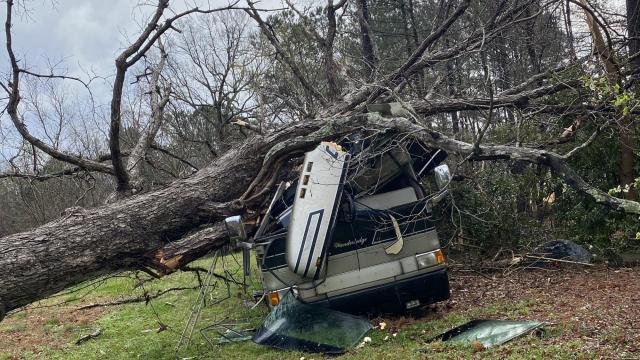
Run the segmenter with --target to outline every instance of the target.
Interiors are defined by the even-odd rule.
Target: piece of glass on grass
[[[477,340],[486,347],[503,344],[515,338],[532,332],[545,324],[544,322],[536,321],[522,321],[500,320],[473,320],[437,336],[431,340],[436,340],[460,342],[466,342],[470,343]]]
[[[348,314],[343,313],[321,306],[301,303],[290,291],[267,316],[253,337],[253,342],[278,348],[309,352],[317,352],[331,354],[341,354],[348,348],[355,346],[372,327],[366,319]]]
[[[250,330],[238,328],[231,328],[233,329],[228,329],[223,333],[221,333],[217,340],[218,344],[224,344],[237,342],[241,342],[249,340],[252,338],[252,331]]]

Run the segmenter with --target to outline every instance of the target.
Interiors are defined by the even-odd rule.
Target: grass
[[[140,294],[143,290],[135,285],[140,281],[130,274],[124,274],[94,286],[43,301],[30,310],[13,314],[0,324],[0,359],[22,358],[27,359],[176,359],[175,348],[191,309],[198,296],[198,290],[172,292],[148,303],[138,303],[80,311],[72,310],[78,306]],[[436,312],[419,319],[396,317],[372,320],[376,324],[382,320],[389,325],[383,330],[378,327],[368,334],[372,341],[357,349],[351,349],[341,358],[366,360],[395,358],[410,359],[467,359],[471,358],[530,359],[549,359],[590,358],[594,355],[583,351],[583,343],[577,339],[563,339],[564,333],[574,331],[571,324],[550,327],[542,339],[532,336],[525,336],[504,345],[476,352],[469,344],[453,344],[427,341],[435,336],[453,327],[475,318],[526,318],[531,308],[544,305],[532,300],[498,303],[476,308]],[[196,330],[190,346],[176,355],[183,359],[204,359],[208,358],[239,359],[321,359],[322,355],[278,350],[248,342],[210,346]],[[218,304],[204,307],[197,328],[225,319],[245,321],[255,328],[268,311],[263,305],[251,310],[244,303],[254,289],[261,289],[254,266],[254,273],[249,282],[247,295],[232,285],[230,298]],[[197,283],[193,273],[178,272],[159,280],[145,283],[144,287],[148,292],[180,286],[193,286]],[[77,339],[93,332],[97,327],[103,330],[99,336],[78,346],[74,344]],[[225,257],[225,267],[238,275],[238,265],[229,257]],[[212,290],[213,298],[225,297],[227,291],[224,286]],[[615,331],[606,334],[608,341],[620,341],[621,334]],[[208,267],[211,259],[197,261],[194,266]],[[66,304],[59,307],[38,307],[62,302]],[[220,265],[217,272],[223,272]]]

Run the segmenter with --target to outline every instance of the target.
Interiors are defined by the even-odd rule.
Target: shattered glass
[[[219,336],[218,341],[217,339],[218,344],[223,344],[239,342],[250,340],[252,336],[251,332],[245,329],[234,328],[227,330]]]
[[[473,320],[467,323],[450,330],[434,338],[433,340],[451,341],[458,342],[468,342],[479,341],[486,347],[503,344],[517,337],[530,333],[544,325],[544,322],[536,321],[521,321],[499,320]]]
[[[355,346],[371,328],[370,323],[365,319],[333,310],[322,306],[305,304],[296,299],[292,293],[288,293],[282,300],[268,315],[253,337],[255,343],[266,345],[278,348],[309,352],[317,352],[329,354],[339,354],[344,353],[345,349]]]

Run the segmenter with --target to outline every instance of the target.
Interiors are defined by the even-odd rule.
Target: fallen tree
[[[114,271],[145,268],[166,274],[224,244],[227,238],[219,221],[225,216],[251,210],[256,211],[275,180],[281,164],[322,140],[336,139],[354,131],[369,131],[402,133],[416,138],[425,144],[477,160],[519,160],[546,166],[570,186],[600,203],[629,213],[640,214],[640,203],[613,197],[587,184],[567,163],[563,156],[549,151],[522,147],[482,145],[476,148],[473,144],[455,140],[404,118],[386,118],[374,113],[303,122],[264,136],[256,135],[189,178],[177,181],[165,189],[139,195],[94,209],[73,209],[59,219],[28,232],[16,234],[0,239],[0,266],[7,274],[0,279],[0,299],[5,312],[23,306],[85,280]]]
[[[12,80],[3,86],[8,95],[7,113],[23,139],[42,153],[73,166],[66,171],[49,176],[64,176],[81,171],[103,173],[115,178],[118,190],[109,203],[92,209],[70,208],[58,219],[29,231],[0,238],[0,266],[4,274],[0,279],[0,320],[6,313],[86,280],[112,272],[137,269],[159,276],[170,273],[226,244],[227,240],[221,220],[226,216],[237,214],[253,217],[259,215],[275,183],[293,159],[323,140],[336,140],[355,132],[385,132],[417,139],[427,146],[443,149],[471,161],[500,160],[516,160],[544,166],[578,192],[614,209],[632,214],[640,214],[640,203],[614,197],[588,184],[570,167],[569,160],[578,152],[590,145],[607,123],[599,127],[587,141],[563,155],[538,147],[484,144],[482,139],[492,121],[492,113],[498,109],[515,109],[540,113],[576,113],[597,112],[616,114],[616,109],[607,101],[596,103],[544,103],[543,98],[586,86],[582,80],[557,81],[556,76],[569,65],[534,76],[520,85],[493,95],[433,100],[428,98],[406,101],[407,115],[386,118],[376,113],[366,113],[366,105],[395,97],[410,79],[436,64],[478,51],[489,41],[500,36],[509,26],[532,18],[526,10],[530,2],[516,2],[501,8],[486,24],[452,47],[430,52],[434,45],[464,14],[470,2],[465,0],[417,47],[404,64],[377,83],[364,85],[332,103],[326,102],[282,48],[271,29],[251,2],[245,10],[257,23],[284,63],[305,89],[325,109],[312,119],[298,120],[278,129],[254,134],[190,176],[154,190],[141,181],[139,165],[155,147],[153,140],[165,119],[163,112],[172,89],[160,87],[160,73],[164,65],[163,60],[150,70],[151,120],[147,129],[140,137],[126,167],[123,159],[127,153],[120,148],[121,100],[126,71],[142,58],[178,18],[187,14],[205,12],[197,9],[161,20],[169,0],[159,0],[156,11],[138,39],[119,56],[110,117],[110,154],[103,159],[92,160],[63,152],[36,138],[27,128],[19,110],[21,75],[41,76],[21,68],[12,50],[10,28],[13,1],[8,1],[5,28]],[[430,128],[429,117],[458,111],[483,111],[489,114],[474,143],[461,141]],[[14,173],[0,176],[22,178],[29,175]],[[236,120],[237,127],[249,123]],[[49,177],[36,174],[35,179]],[[571,134],[581,127],[572,127]]]

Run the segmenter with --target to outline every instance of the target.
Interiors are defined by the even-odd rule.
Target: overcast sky
[[[87,80],[89,74],[94,74],[107,79],[94,81],[91,86],[98,108],[108,106],[115,67],[114,61],[116,57],[140,32],[142,27],[153,13],[158,0],[25,0],[27,4],[27,11],[14,5],[14,15],[12,32],[14,50],[22,66],[39,73],[49,73],[49,64],[56,64],[56,73],[77,76]],[[13,155],[21,142],[7,118],[1,118],[0,123],[0,168],[5,157]],[[230,0],[173,0],[165,15],[171,16],[173,11],[179,11],[197,6],[202,9],[221,7],[228,5]],[[0,51],[0,70],[4,74],[9,73],[10,65],[3,45]],[[86,97],[87,92],[74,82],[67,82],[63,85],[68,90]],[[263,8],[282,7],[281,0],[265,0],[258,5]],[[30,122],[29,126],[34,135],[42,137],[43,132],[36,123]],[[4,2],[0,8],[1,16],[4,22]],[[245,2],[241,0],[239,6],[244,6]]]
[[[157,0],[25,0],[29,9],[26,13],[18,7],[13,23],[14,49],[18,57],[30,70],[45,73],[49,71],[47,63],[60,63],[56,72],[84,77],[87,71],[103,77],[107,77],[106,81],[96,81],[93,85],[94,94],[98,103],[106,105],[110,98],[110,86],[114,69],[114,58],[140,32],[141,26],[154,11]],[[173,0],[171,4],[174,11],[178,11],[196,4],[201,8],[210,8],[228,5],[230,0]],[[12,131],[9,123],[0,118],[0,163],[7,143],[3,141]],[[262,8],[283,7],[282,0],[263,0],[258,6]],[[6,73],[9,68],[6,52],[3,48],[0,52],[0,71]],[[619,8],[623,8],[624,0],[609,0],[608,4]],[[312,4],[315,0],[297,0],[296,3]],[[240,6],[244,6],[244,0],[240,0]],[[145,3],[152,5],[139,5]],[[13,142],[17,146],[19,142]]]
[[[134,0],[32,0],[27,2],[30,9],[28,16],[18,14],[14,21],[13,33],[16,53],[35,69],[41,68],[49,60],[54,62],[64,60],[67,69],[75,73],[81,69],[94,70],[98,75],[106,76],[113,73],[115,56],[139,33],[141,25],[152,13],[155,8],[156,0],[144,1],[153,5],[140,5]],[[229,5],[229,0],[212,0],[208,1],[198,0],[177,0],[172,2],[172,9],[178,11],[196,4],[203,9]],[[281,7],[281,0],[266,0],[259,3],[261,7]],[[7,69],[7,57],[5,51],[0,51],[1,69]],[[244,0],[238,4],[244,7]]]
[[[40,68],[46,60],[57,61],[63,60],[70,70],[76,70],[78,65],[94,70],[103,76],[112,72],[114,58],[118,50],[122,48],[126,34],[132,34],[138,28],[143,8],[133,9],[131,0],[88,1],[84,0],[62,0],[53,7],[49,1],[36,0],[29,3],[32,9],[27,16],[21,15],[14,20],[13,33],[16,53],[35,69]],[[3,51],[2,56],[3,63],[6,63],[6,55]]]

